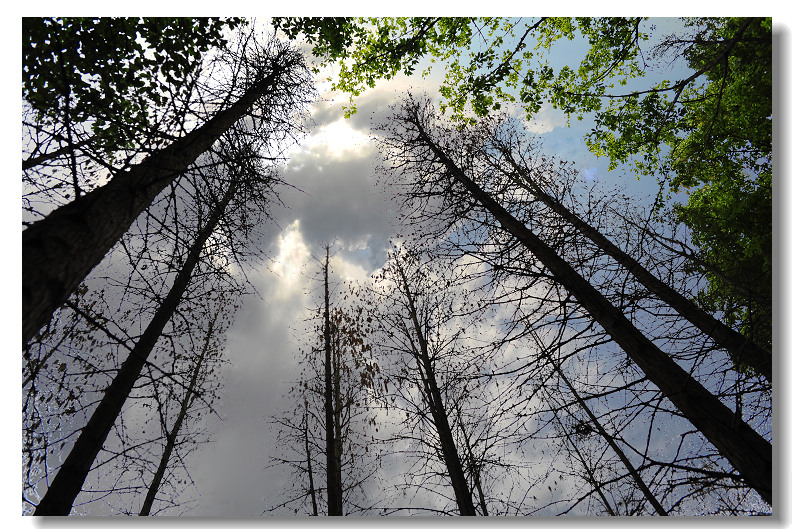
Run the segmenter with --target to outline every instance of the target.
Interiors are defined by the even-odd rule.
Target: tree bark
[[[149,486],[147,494],[139,514],[141,516],[148,516],[150,512],[169,462],[170,457],[176,444],[176,440],[182,424],[195,397],[195,392],[200,370],[202,368],[210,343],[215,322],[220,312],[217,312],[208,327],[206,339],[190,379],[187,391],[182,401],[179,414],[171,430],[166,437],[166,445],[162,455],[156,472]]]
[[[747,337],[734,330],[703,310],[690,300],[657,278],[637,261],[614,244],[610,240],[547,193],[543,191],[525,170],[517,164],[506,146],[499,145],[498,149],[506,156],[510,165],[528,186],[532,194],[593,242],[604,252],[624,267],[644,286],[717,343],[729,351],[737,363],[746,363],[758,373],[766,377],[768,381],[772,381],[772,355],[760,347]]]
[[[314,484],[311,454],[308,436],[307,407],[304,415],[304,419],[303,423],[304,427],[303,431],[304,435],[304,441],[307,460],[307,470],[309,482],[309,493],[311,500],[313,516],[318,516],[318,508],[315,488]]]
[[[415,306],[405,273],[397,259],[396,264],[399,272],[407,301],[411,319],[417,336],[420,350],[415,352],[418,361],[423,369],[425,383],[427,387],[428,405],[439,437],[443,458],[451,481],[459,511],[462,516],[476,516],[471,492],[469,488],[453,437],[446,410],[444,406],[428,351],[428,343],[419,323]]]
[[[749,486],[755,489],[768,504],[772,504],[772,446],[648,339],[621,312],[553,250],[461,171],[432,140],[425,130],[415,107],[407,109],[409,123],[414,126],[418,141],[430,149],[438,162],[444,166],[450,176],[460,184],[497,220],[500,225],[545,265],[556,281],[565,287],[626,353],[629,357],[693,425],[704,435],[735,468]]]
[[[333,397],[332,352],[330,320],[329,289],[328,277],[329,259],[329,246],[327,246],[324,267],[324,302],[325,306],[324,323],[324,337],[325,371],[324,375],[325,389],[325,411],[327,486],[328,516],[342,516],[341,499],[341,485],[338,479],[340,470],[337,466],[336,451],[334,401]]]
[[[150,155],[139,164],[113,177],[108,184],[79,197],[54,211],[45,218],[31,225],[22,233],[23,255],[22,300],[23,319],[22,332],[22,347],[26,345],[41,328],[49,322],[55,310],[60,307],[126,231],[135,219],[169,183],[181,174],[225,132],[246,113],[257,100],[276,86],[282,73],[294,65],[289,62],[280,65],[277,58],[272,61],[272,72],[257,82],[232,106],[216,115],[204,124],[165,148]]]
[[[207,223],[200,231],[190,250],[183,266],[174,281],[173,285],[144,332],[106,390],[104,396],[80,434],[73,447],[35,511],[34,515],[57,515],[64,516],[70,513],[74,500],[81,490],[88,473],[121,411],[150,354],[167,323],[175,311],[191,279],[205,243],[214,230],[238,186],[238,179],[232,179],[229,187],[221,201],[214,209]]]

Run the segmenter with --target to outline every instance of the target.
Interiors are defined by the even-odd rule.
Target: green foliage
[[[686,133],[676,144],[669,157],[672,189],[693,188],[687,204],[675,206],[678,219],[691,227],[694,241],[699,245],[703,262],[699,267],[709,278],[709,288],[699,296],[699,301],[708,309],[724,311],[726,320],[762,346],[771,349],[772,249],[772,42],[770,19],[733,19],[722,20],[692,20],[688,22],[705,28],[695,36],[694,44],[684,51],[691,68],[704,72],[708,82],[695,99],[684,102],[684,117],[680,120]]]
[[[669,183],[672,191],[688,188],[690,203],[676,206],[677,219],[689,226],[701,253],[695,267],[709,278],[710,286],[698,298],[707,309],[723,311],[726,319],[762,345],[770,348],[771,280],[772,97],[771,92],[772,19],[727,18],[686,19],[685,35],[669,35],[648,54],[641,48],[655,29],[640,18],[545,18],[534,21],[494,18],[389,18],[343,19],[341,37],[326,39],[339,23],[329,19],[301,18],[276,21],[292,37],[304,33],[325,65],[340,62],[342,71],[334,87],[356,96],[380,78],[388,79],[400,71],[411,75],[422,58],[430,58],[430,68],[441,61],[445,68],[445,79],[440,88],[440,109],[459,121],[473,122],[508,101],[522,105],[529,120],[547,102],[570,118],[592,116],[594,123],[585,140],[593,153],[609,157],[611,170],[621,164],[630,164],[636,172]],[[658,59],[673,52],[671,60],[682,59],[693,72],[679,80],[665,79],[653,86],[631,91],[621,88],[646,74],[647,58]],[[547,57],[560,42],[586,38],[587,50],[579,63],[553,70]],[[658,205],[666,198],[659,194]]]
[[[772,223],[770,174],[766,173],[756,181],[749,179],[720,179],[708,183],[691,194],[688,204],[675,207],[679,220],[692,227],[693,240],[699,246],[704,263],[699,267],[708,276],[709,288],[699,294],[698,301],[710,311],[723,311],[726,322],[737,327],[759,345],[770,351],[771,345],[771,321]]]
[[[426,54],[441,60],[446,60],[470,45],[472,30],[469,18],[324,18],[301,17],[297,18],[274,18],[274,24],[291,38],[302,34],[313,47],[314,54],[322,59],[322,65],[336,63],[340,65],[340,71],[333,87],[356,97],[366,88],[373,87],[377,80],[391,78],[400,72],[410,75],[414,73],[418,63]],[[355,111],[351,98],[348,116]],[[422,72],[426,75],[430,68]]]
[[[200,66],[206,51],[225,42],[222,33],[225,27],[232,29],[241,23],[240,19],[225,20],[200,18],[23,18],[23,97],[36,112],[40,122],[47,123],[86,124],[108,149],[124,148],[134,141],[137,133],[149,122],[149,107],[160,106],[190,90],[188,80]]]

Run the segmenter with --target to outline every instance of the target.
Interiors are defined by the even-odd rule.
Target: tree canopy
[[[223,20],[212,18],[79,18],[67,17],[49,18],[23,17],[23,97],[44,121],[88,125],[102,143],[118,149],[135,138],[134,131],[143,131],[150,120],[150,106],[160,106],[190,90],[190,84],[185,82],[202,65],[204,52],[224,43],[223,29],[232,29],[243,23],[239,17]]]
[[[474,18],[277,18],[274,24],[292,38],[303,34],[323,65],[341,64],[333,87],[351,94],[349,113],[355,112],[354,97],[380,79],[389,79],[397,73],[414,74],[422,58],[430,61],[422,72],[425,76],[440,63],[446,77],[440,88],[440,110],[461,123],[472,123],[507,104],[519,105],[528,120],[547,104],[566,113],[567,119],[594,119],[585,139],[592,153],[608,157],[611,170],[626,163],[638,176],[654,176],[662,185],[655,204],[660,206],[675,193],[685,189],[690,196],[688,204],[675,204],[675,220],[688,226],[700,253],[692,267],[707,275],[710,284],[697,300],[712,311],[723,311],[728,322],[769,350],[771,342],[772,91],[771,87],[771,18],[689,18],[679,34],[657,35],[652,21],[642,18],[552,18],[530,19]],[[578,64],[555,69],[550,65],[555,45],[577,39],[587,39],[586,51]],[[647,76],[648,71],[681,63],[681,73],[632,92],[623,87]],[[660,38],[659,44],[650,45],[650,38]]]

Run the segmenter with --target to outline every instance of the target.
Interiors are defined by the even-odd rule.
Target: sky
[[[284,474],[277,469],[268,469],[268,448],[275,440],[266,418],[275,413],[285,402],[280,399],[298,375],[294,359],[299,344],[290,329],[316,301],[307,293],[316,286],[310,282],[325,243],[332,243],[336,252],[331,262],[335,278],[365,279],[384,264],[388,242],[398,230],[388,191],[375,184],[379,156],[371,135],[371,124],[387,118],[389,107],[406,92],[437,94],[438,75],[424,79],[400,76],[390,81],[379,83],[356,100],[358,111],[350,120],[343,117],[344,94],[323,92],[311,111],[316,125],[308,137],[295,149],[283,171],[284,179],[300,190],[288,189],[280,194],[287,207],[272,212],[282,230],[273,229],[264,252],[273,258],[249,276],[264,299],[248,298],[228,334],[227,355],[233,365],[226,371],[226,389],[220,409],[223,421],[213,428],[215,441],[195,458],[190,472],[203,496],[199,506],[189,514],[212,516],[257,516],[262,512],[266,499],[277,498]],[[562,113],[545,106],[526,127],[542,138],[546,153],[574,162],[587,180],[602,180],[626,186],[628,196],[648,196],[656,192],[657,183],[646,179],[640,182],[620,169],[609,173],[606,160],[591,155],[582,140],[586,122],[568,127]],[[565,55],[557,56],[558,63],[565,63]],[[580,53],[573,45],[566,53]]]
[[[376,185],[376,168],[380,160],[372,138],[371,123],[387,118],[388,108],[406,91],[435,93],[439,80],[436,76],[425,79],[400,77],[381,83],[357,99],[358,113],[350,119],[343,119],[344,95],[326,91],[326,85],[320,85],[320,97],[310,111],[316,126],[292,153],[283,170],[284,180],[298,189],[282,188],[280,197],[285,205],[272,211],[278,225],[268,224],[263,244],[267,257],[257,268],[245,270],[261,297],[248,296],[227,336],[226,353],[231,365],[227,367],[219,412],[223,421],[213,419],[208,425],[214,442],[200,449],[190,460],[190,471],[201,496],[196,508],[187,514],[204,517],[256,517],[276,498],[286,475],[281,470],[268,468],[270,449],[274,444],[274,434],[267,419],[284,408],[282,396],[299,374],[294,357],[300,342],[292,332],[315,301],[311,294],[313,278],[324,243],[333,243],[332,270],[335,278],[363,280],[383,265],[390,240],[397,231],[397,218],[386,188]],[[574,162],[585,178],[624,185],[629,196],[649,196],[657,190],[656,183],[645,178],[640,182],[624,171],[607,171],[607,161],[590,155],[582,139],[587,128],[576,123],[569,128],[559,111],[543,109],[527,127],[542,137],[546,152]],[[19,466],[10,466],[16,477]]]

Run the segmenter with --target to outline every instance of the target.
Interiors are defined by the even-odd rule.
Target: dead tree
[[[217,312],[208,327],[205,342],[195,363],[189,383],[179,407],[179,412],[175,422],[166,435],[166,442],[159,464],[149,485],[148,490],[139,514],[141,516],[148,516],[155,500],[175,447],[183,423],[192,405],[195,401],[200,387],[199,378],[205,367],[206,358],[209,353],[210,345],[213,335],[213,330],[220,312]]]
[[[772,380],[772,355],[761,348],[748,338],[729,327],[700,308],[694,302],[660,280],[630,255],[625,252],[592,226],[576,215],[555,198],[545,191],[532,172],[520,158],[519,143],[515,131],[506,129],[503,125],[493,135],[491,143],[497,151],[497,156],[485,155],[493,165],[493,169],[507,175],[511,182],[526,189],[535,197],[577,230],[591,240],[598,248],[611,257],[637,278],[639,282],[693,324],[705,334],[729,351],[737,364],[747,364],[770,381]]]
[[[433,112],[427,104],[409,100],[388,127],[390,138],[384,141],[395,148],[395,165],[405,167],[412,163],[419,164],[422,169],[432,168],[446,179],[447,186],[462,189],[470,198],[469,209],[479,208],[494,219],[500,229],[533,255],[547,270],[550,276],[567,291],[610,336],[672,403],[730,462],[749,486],[755,489],[769,504],[772,500],[772,452],[770,443],[757,433],[670,358],[632,324],[626,317],[543,240],[538,237],[473,180],[468,175],[453,158],[457,155],[468,156],[465,152],[450,154],[437,140],[432,118]]]
[[[145,160],[114,175],[107,184],[82,195],[23,230],[23,321],[22,342],[23,348],[51,318],[54,311],[63,304],[90,272],[105,256],[139,215],[166,186],[177,178],[224,133],[243,117],[254,115],[251,111],[256,105],[264,105],[263,119],[272,119],[275,114],[293,112],[295,99],[299,99],[306,81],[303,60],[298,53],[287,47],[271,44],[272,50],[264,52],[256,60],[255,70],[247,81],[246,89],[236,102],[221,110],[200,126],[162,149],[149,155]]]
[[[138,339],[129,356],[105,392],[104,396],[77,440],[35,511],[35,515],[69,515],[74,500],[81,490],[87,475],[93,464],[135,383],[139,378],[148,357],[187,289],[206,242],[215,230],[238,187],[240,181],[234,178],[222,198],[206,221],[192,245],[189,253],[167,296],[163,300],[143,335]]]

